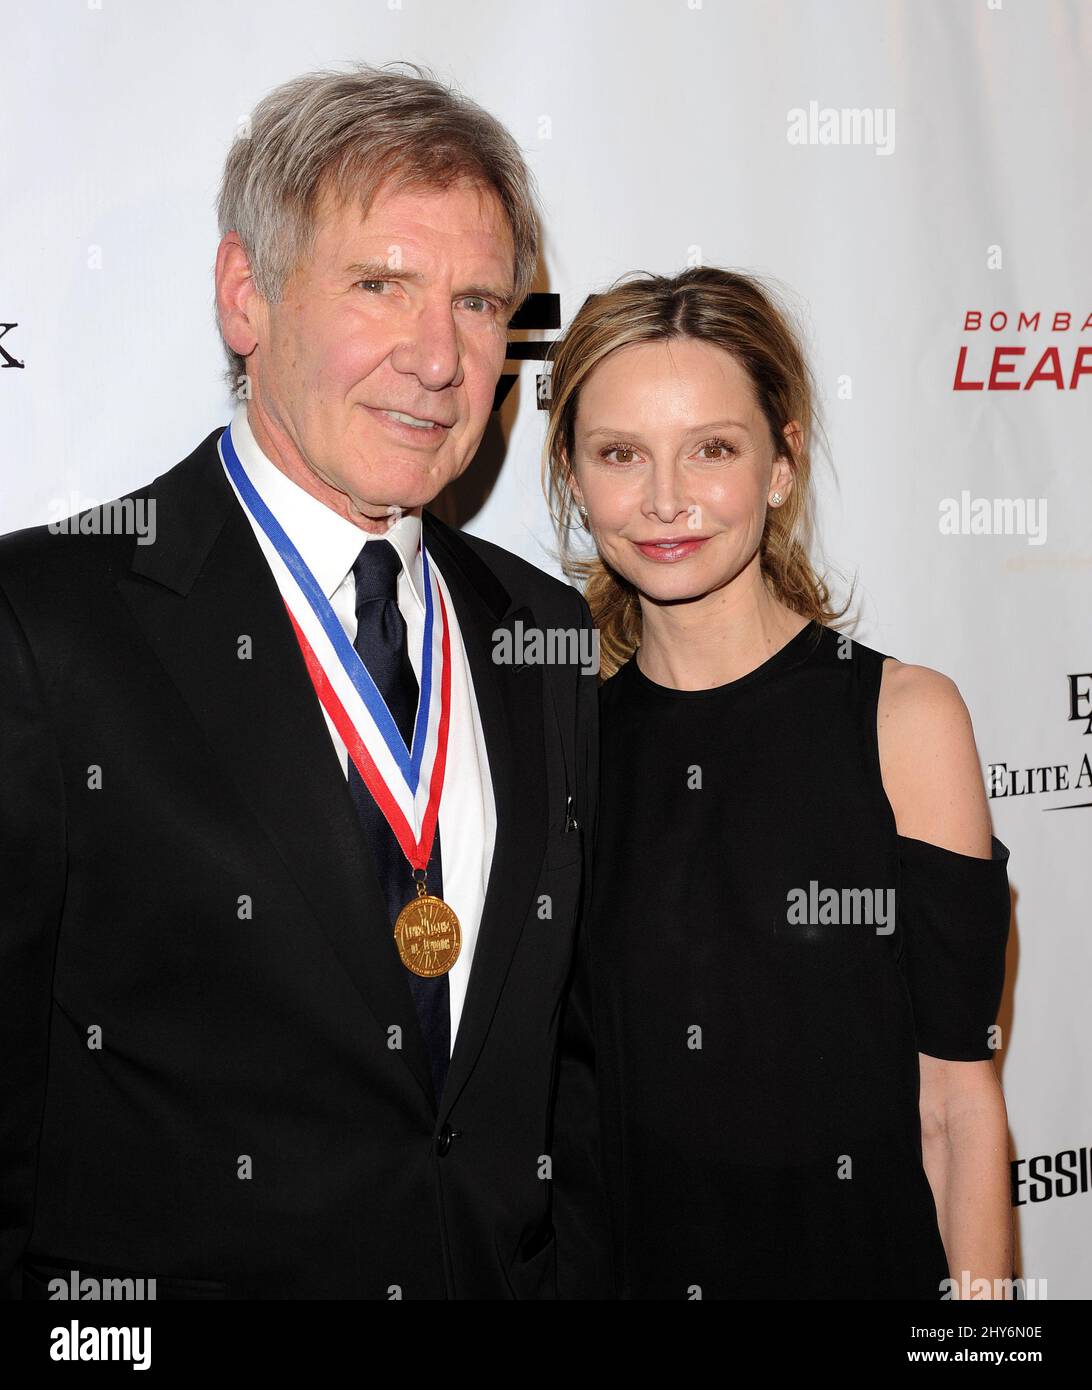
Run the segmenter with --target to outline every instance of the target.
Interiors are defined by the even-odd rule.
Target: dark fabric
[[[156,544],[112,534],[55,534],[42,526],[0,539],[0,1051],[6,1059],[0,1103],[0,1296],[16,1299],[54,1268],[166,1280],[163,1288],[204,1289],[230,1299],[548,1299],[609,1288],[589,1019],[568,1000],[586,988],[575,953],[582,886],[590,872],[590,843],[564,827],[567,789],[582,824],[594,824],[595,681],[573,665],[506,665],[493,662],[495,633],[588,627],[588,607],[574,590],[489,542],[457,533],[426,512],[424,541],[451,595],[485,736],[498,818],[493,864],[446,1085],[438,1107],[416,1011],[389,930],[388,909],[350,793],[279,592],[217,455],[218,430],[136,496],[156,503]],[[553,1177],[544,1181],[541,1155],[553,1157]]]
[[[356,595],[357,632],[353,643],[393,718],[407,748],[411,749],[420,688],[408,652],[406,625],[397,603],[397,582],[402,560],[389,540],[374,537],[364,544],[353,567]],[[416,893],[413,870],[386,819],[354,765],[349,758],[348,777],[351,795],[375,856],[378,877],[386,898],[391,931],[400,911]],[[448,975],[425,979],[406,968],[406,977],[429,1055],[435,1098],[442,1096],[450,1055],[450,1015]],[[443,897],[440,827],[437,823],[426,876],[428,892]]]
[[[944,1057],[983,1058],[1000,988],[1009,915],[1004,846],[995,840],[993,860],[977,860],[899,837],[880,775],[876,719],[883,654],[810,624],[752,673],[709,691],[677,691],[649,682],[632,659],[601,690],[602,780],[590,931],[611,1200],[624,1297],[754,1299],[939,1298],[948,1273],[932,1192],[921,1164],[918,1047]],[[837,912],[788,912],[812,886],[836,890]]]
[[[990,1030],[996,1018],[1004,983],[1005,951],[1011,904],[1007,872],[1009,850],[994,836],[990,860],[962,855],[919,840],[899,835],[899,911],[904,933],[903,965],[912,999],[918,1052],[951,1060],[985,1060],[995,1056]]]

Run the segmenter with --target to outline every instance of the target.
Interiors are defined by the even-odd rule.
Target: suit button
[[[451,1126],[445,1122],[438,1135],[436,1142],[436,1149],[439,1156],[442,1157],[446,1156],[450,1148],[452,1140],[456,1132],[452,1130]]]

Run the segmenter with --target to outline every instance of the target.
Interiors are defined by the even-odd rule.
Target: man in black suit
[[[611,1296],[599,1183],[593,1042],[578,922],[589,875],[596,797],[596,679],[581,662],[527,663],[506,634],[555,629],[587,641],[591,619],[581,595],[497,546],[454,531],[422,508],[470,463],[488,419],[512,313],[529,291],[537,245],[530,180],[514,141],[492,117],[430,79],[360,68],[349,74],[311,74],[269,94],[229,156],[221,194],[216,311],[240,399],[232,421],[120,507],[87,513],[76,527],[29,529],[0,541],[0,766],[0,1027],[6,1064],[0,1135],[0,1283],[7,1298],[60,1296],[77,1278],[155,1278],[157,1298],[534,1298]],[[426,961],[391,924],[420,891],[449,905],[460,925]],[[399,778],[423,746],[412,773],[440,792],[434,832]],[[108,515],[152,518],[149,535],[119,534]],[[132,448],[154,466],[157,441],[140,432]]]

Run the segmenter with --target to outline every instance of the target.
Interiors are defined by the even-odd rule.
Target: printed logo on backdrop
[[[1068,752],[1057,763],[1028,767],[1013,766],[1007,761],[990,762],[987,767],[987,789],[989,799],[1053,797],[1051,804],[1040,805],[1041,810],[1092,809],[1092,671],[1066,675],[1066,722],[1071,725],[1074,737],[1088,737],[1091,741],[1085,747],[1070,745]],[[1028,804],[1040,804],[1031,799]]]
[[[1030,1203],[1037,1204],[1058,1198],[1087,1195],[1092,1187],[1092,1148],[1082,1146],[1052,1154],[1043,1154],[1010,1160],[1011,1197],[1013,1207]]]
[[[1046,393],[1078,390],[1086,376],[1092,376],[1092,312],[1071,307],[1036,307],[1026,308],[968,307],[964,311],[951,389],[957,392],[1038,391],[1038,400]],[[1048,502],[1046,497],[982,497],[965,488],[957,495],[939,499],[939,533],[954,536],[1022,536],[1028,546],[1043,546],[1048,540]],[[999,271],[1004,264],[1000,246],[987,247],[987,267]]]
[[[0,321],[0,370],[14,368],[25,368],[25,362],[15,357],[12,352],[13,344],[6,346],[4,340],[11,330],[18,328],[18,322],[6,322]]]
[[[510,321],[509,330],[534,334],[549,332],[555,333],[560,327],[560,296],[555,293],[531,293]],[[545,361],[553,339],[531,337],[514,339],[509,337],[505,362]],[[494,397],[493,410],[498,412],[518,379],[518,372],[502,374],[498,381]],[[536,373],[536,405],[542,411],[548,407],[549,377],[542,371]]]
[[[1035,389],[1039,397],[1052,391],[1076,390],[1084,377],[1092,375],[1092,313],[1071,308],[1039,308],[1032,309],[968,308],[964,311],[961,329],[964,341],[959,345],[953,379],[952,391],[1026,391]],[[987,267],[1001,269],[1001,247],[988,247]]]

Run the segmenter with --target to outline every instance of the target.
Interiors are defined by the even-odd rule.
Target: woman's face
[[[602,559],[648,598],[659,601],[696,599],[733,581],[757,556],[770,494],[777,489],[786,500],[793,482],[788,460],[775,458],[773,442],[747,373],[733,356],[717,346],[687,338],[620,347],[603,360],[582,386],[574,427],[573,493],[588,510],[587,521]]]

